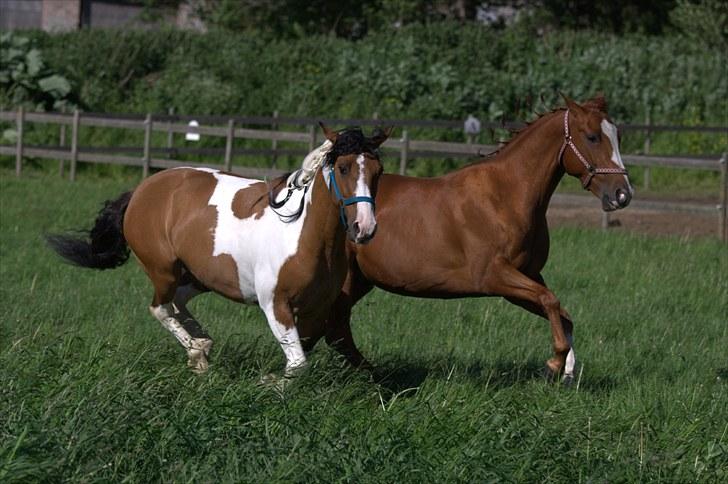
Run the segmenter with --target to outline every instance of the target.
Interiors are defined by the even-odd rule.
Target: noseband
[[[340,214],[340,219],[345,230],[348,230],[348,221],[345,212],[345,207],[354,204],[361,202],[370,203],[374,212],[375,202],[372,197],[362,196],[356,196],[345,198],[342,196],[336,181],[334,171],[334,167],[332,163],[329,173],[329,189],[333,188],[336,199],[339,204]]]
[[[568,120],[569,110],[567,109],[564,116],[564,141],[560,149],[558,157],[559,162],[563,164],[563,156],[567,146],[569,146],[587,170],[587,173],[580,177],[581,182],[584,189],[588,189],[592,179],[595,175],[604,174],[621,174],[628,175],[627,170],[623,168],[608,168],[596,167],[587,161],[577,148],[570,133]],[[614,150],[619,148],[613,147]]]

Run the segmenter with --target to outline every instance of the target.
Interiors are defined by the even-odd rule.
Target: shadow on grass
[[[249,338],[232,336],[225,341],[216,342],[213,348],[210,360],[212,366],[215,370],[226,374],[229,378],[234,379],[259,377],[261,373],[268,373],[276,370],[276,364],[280,363],[281,372],[284,360],[278,348],[270,344],[261,337]]]
[[[451,356],[445,359],[415,360],[400,358],[389,359],[375,364],[369,380],[399,398],[406,398],[416,395],[416,390],[429,380],[435,383],[451,382],[468,385],[483,391],[495,391],[533,382],[551,382],[556,386],[562,386],[561,382],[548,375],[543,360],[532,358],[523,361],[503,360],[491,362],[458,359]],[[256,379],[267,373],[282,373],[285,360],[278,347],[260,337],[251,339],[234,337],[214,348],[211,360],[213,367],[227,375],[230,379],[251,378]],[[326,373],[332,380],[351,381],[348,376],[365,375],[365,371],[353,369],[345,363],[342,357],[332,350],[323,351],[319,349],[310,357],[311,367],[307,371],[310,377],[312,372],[320,377]],[[617,386],[617,381],[613,376],[602,374],[581,374],[577,366],[576,380],[568,387],[579,391],[602,395],[611,393]]]
[[[447,362],[439,361],[426,362],[390,361],[374,369],[374,381],[394,394],[399,394],[413,388],[421,386],[427,378],[436,382],[451,382],[466,383],[480,390],[501,390],[531,382],[539,381],[594,394],[608,394],[617,387],[616,379],[607,375],[578,375],[583,377],[580,381],[575,380],[567,385],[547,372],[543,362],[536,359],[529,359],[522,362],[507,361],[503,360],[492,363],[477,361],[460,361],[448,359]],[[412,396],[417,392],[407,392],[407,396]]]
[[[503,389],[531,381],[540,380],[545,381],[547,378],[543,370],[543,363],[534,359],[519,363],[508,361],[500,361],[492,365],[478,361],[474,362],[461,362],[449,360],[445,362],[420,362],[416,363],[399,361],[390,361],[376,368],[374,372],[374,379],[376,383],[396,394],[400,393],[408,389],[418,387],[427,379],[442,382],[452,381],[461,383],[465,382],[478,388]]]

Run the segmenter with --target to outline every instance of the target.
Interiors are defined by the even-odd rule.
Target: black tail
[[[103,208],[99,213],[92,229],[87,232],[87,237],[79,238],[66,235],[47,235],[46,240],[50,247],[66,260],[78,266],[103,270],[115,268],[125,263],[129,256],[129,251],[122,231],[124,215],[133,192],[129,191],[123,194],[115,200],[106,201]]]

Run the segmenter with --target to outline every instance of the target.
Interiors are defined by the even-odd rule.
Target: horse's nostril
[[[360,234],[360,227],[358,222],[354,222],[353,225],[353,229],[355,234],[358,235]]]
[[[629,203],[631,199],[631,198],[630,194],[626,191],[621,189],[618,189],[616,193],[616,198],[617,202],[620,207],[626,207]]]

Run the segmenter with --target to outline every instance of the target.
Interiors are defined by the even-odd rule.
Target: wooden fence
[[[190,162],[172,159],[179,154],[223,156],[223,164],[198,164],[202,166],[222,169],[246,176],[262,178],[278,176],[284,172],[276,167],[277,156],[288,154],[301,156],[315,148],[320,140],[318,118],[304,117],[257,116],[243,117],[155,115],[137,116],[74,112],[70,114],[25,112],[22,108],[15,111],[0,111],[0,121],[15,123],[17,138],[15,146],[0,145],[0,155],[15,155],[17,176],[21,176],[24,157],[59,160],[59,174],[64,177],[65,161],[69,166],[69,179],[75,180],[78,162],[140,166],[144,177],[148,176],[150,168],[169,168],[194,164]],[[323,119],[322,121],[330,125],[392,125],[402,127],[401,138],[387,140],[382,147],[399,151],[399,172],[405,175],[410,158],[428,156],[451,157],[474,157],[493,151],[498,146],[475,143],[472,136],[466,136],[468,142],[448,142],[410,139],[407,127],[463,128],[461,121],[433,120]],[[725,153],[720,157],[706,158],[623,154],[625,164],[645,167],[645,185],[649,187],[650,180],[649,167],[670,167],[717,171],[721,172],[720,204],[716,205],[655,201],[633,200],[631,206],[660,211],[677,211],[701,213],[717,213],[718,236],[728,244],[728,168]],[[145,131],[143,148],[130,147],[79,148],[79,131],[82,126],[139,130]],[[55,146],[25,146],[24,141],[24,130],[26,123],[59,124],[59,144]],[[226,138],[225,148],[174,148],[173,141],[175,133],[182,134],[195,133],[208,136]],[[694,131],[728,133],[728,127],[716,127],[654,126],[648,125],[621,125],[620,129],[625,132],[640,130],[647,133],[644,149],[649,154],[651,133],[661,131]],[[269,155],[273,163],[268,168],[233,166],[232,161],[234,155]],[[270,142],[270,148],[256,149],[234,149],[234,139],[260,140]],[[584,196],[556,194],[554,200],[560,203],[584,204]],[[167,134],[166,147],[152,147],[152,132],[163,132]],[[486,123],[481,124],[487,129],[511,129],[521,127],[521,123]],[[281,149],[278,142],[292,142],[306,145],[305,149]],[[277,128],[281,124],[306,126],[305,131],[282,131]],[[251,129],[235,125],[264,125],[270,129]],[[609,227],[609,214],[602,215],[602,227]],[[199,123],[199,127],[190,127],[187,122],[193,119]],[[127,153],[140,151],[142,156],[132,156]],[[66,142],[70,126],[70,148]]]

